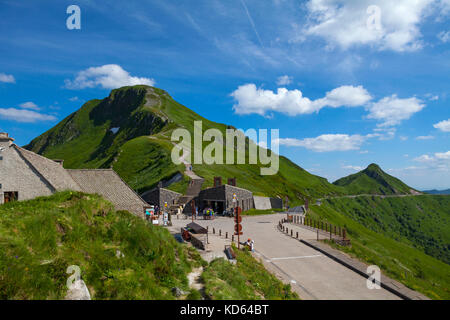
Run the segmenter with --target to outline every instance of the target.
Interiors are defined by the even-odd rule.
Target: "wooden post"
[[[291,238],[293,235],[293,230],[291,228]]]
[[[232,235],[231,241],[234,242],[234,235]]]
[[[226,239],[228,239],[228,232],[226,232],[226,236],[225,234]]]
[[[317,241],[319,241],[319,230],[317,230]]]
[[[330,234],[330,240],[332,240],[332,226],[330,223],[330,232],[329,230]]]
[[[296,237],[298,240],[299,236],[298,232],[296,232],[296,233]]]
[[[337,234],[336,227],[335,225],[334,227],[334,234],[336,235]]]
[[[219,236],[221,236],[221,229],[219,229]]]
[[[344,241],[346,238],[346,230],[344,227],[343,232],[343,237],[342,235]]]
[[[213,228],[213,234],[215,234],[215,228]]]

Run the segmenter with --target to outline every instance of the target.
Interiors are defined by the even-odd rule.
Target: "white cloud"
[[[277,82],[276,83],[278,86],[282,86],[291,84],[293,80],[293,77],[287,76],[289,75],[285,75],[277,78]]]
[[[73,89],[93,88],[99,86],[105,89],[113,89],[125,86],[140,85],[147,85],[152,86],[155,84],[155,80],[150,78],[141,78],[132,76],[119,65],[111,64],[98,67],[92,67],[79,72],[74,80],[65,80],[65,84],[66,88]]]
[[[355,86],[342,86],[327,92],[325,98],[319,99],[314,101],[314,105],[320,110],[322,108],[327,106],[335,108],[344,106],[351,107],[355,107],[362,106],[369,102],[372,98],[368,92],[361,86],[353,87]]]
[[[52,121],[56,120],[56,117],[49,115],[39,113],[34,111],[21,109],[9,108],[4,109],[0,109],[0,117],[9,120],[26,123],[32,123],[40,121]]]
[[[420,100],[415,97],[403,99],[398,98],[396,94],[382,99],[375,103],[370,104],[367,108],[369,112],[368,118],[383,121],[378,126],[383,127],[398,125],[401,121],[409,119],[413,114],[418,112],[422,110],[426,105]]]
[[[393,0],[356,0],[352,1],[338,0],[310,0],[307,5],[309,23],[303,31],[306,35],[324,37],[331,47],[336,45],[346,50],[355,45],[372,45],[381,50],[406,51],[413,51],[422,47],[419,25],[427,14],[433,0]],[[376,18],[379,12],[379,19]]]
[[[437,95],[428,94],[424,95],[428,98],[428,100],[432,101],[436,101],[439,100],[439,96]]]
[[[266,90],[259,88],[257,88],[255,84],[247,84],[238,87],[231,95],[237,102],[233,107],[234,111],[238,114],[251,114],[253,113],[263,115],[270,111],[275,111],[285,113],[292,116],[300,114],[304,114],[313,113],[315,110],[310,99],[303,97],[302,92],[296,89],[294,90],[288,90],[285,88],[278,88],[276,93],[270,90]]]
[[[440,153],[435,153],[435,155],[436,159],[443,160],[450,160],[450,151],[446,151],[448,152]]]
[[[366,139],[366,137],[359,135],[335,134],[326,134],[313,138],[306,138],[301,140],[297,139],[287,138],[278,140],[280,145],[298,147],[303,147],[310,150],[317,152],[347,151],[354,150],[358,150]]]
[[[444,43],[446,43],[450,41],[450,31],[443,31],[438,34],[438,38]]]
[[[434,136],[429,135],[427,136],[420,136],[416,137],[416,140],[431,140],[435,138]]]
[[[276,94],[274,91],[257,88],[255,84],[246,84],[238,87],[231,95],[237,102],[233,107],[234,111],[238,114],[255,114],[264,115],[268,112],[274,111],[284,113],[293,116],[301,114],[308,114],[316,112],[325,107],[331,107],[335,108],[345,106],[351,107],[362,106],[372,98],[362,86],[355,87],[351,86],[342,86],[331,91],[323,98],[312,101],[308,98],[303,96],[302,92],[298,89],[290,90],[283,88],[278,88]]]
[[[440,130],[444,132],[450,132],[450,119],[439,122],[433,125],[433,127]]]
[[[429,169],[444,171],[449,171],[450,169],[450,151],[446,151],[448,152],[435,153],[432,155],[425,154],[414,159],[414,161],[419,162],[427,166],[428,170]]]
[[[363,167],[359,166],[348,165],[346,166],[341,167],[344,169],[348,169],[356,171],[360,171],[364,169]]]
[[[8,75],[4,73],[0,73],[0,82],[9,83],[15,83],[15,79],[13,75]]]
[[[80,99],[76,96],[74,97],[69,98],[69,101],[74,102],[79,100]]]
[[[41,109],[34,103],[32,102],[25,102],[19,105],[22,108],[35,110],[37,111]]]

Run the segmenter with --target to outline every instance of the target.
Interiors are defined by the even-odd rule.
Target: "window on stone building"
[[[14,192],[4,192],[4,203],[6,203],[16,201],[18,200],[18,192],[16,191],[12,191]]]

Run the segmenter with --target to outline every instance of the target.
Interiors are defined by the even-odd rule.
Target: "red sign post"
[[[242,215],[241,217],[242,210],[240,207],[236,207],[235,210],[235,218],[234,216],[235,225],[234,229],[235,231],[234,235],[237,235],[238,237],[238,249],[240,249],[240,238],[239,236],[243,234],[242,229],[242,224],[241,226],[242,219]]]

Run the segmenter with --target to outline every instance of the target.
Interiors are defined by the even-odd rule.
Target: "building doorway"
[[[18,199],[18,192],[16,191],[12,191],[14,192],[4,192],[4,203],[8,203],[10,202],[17,201]]]

